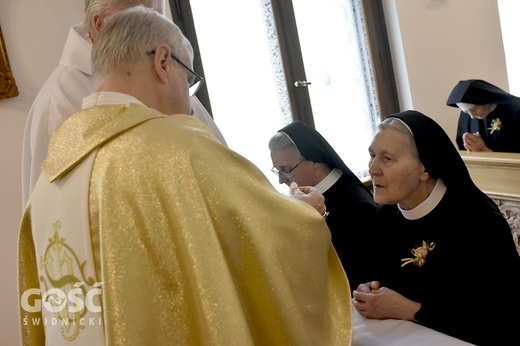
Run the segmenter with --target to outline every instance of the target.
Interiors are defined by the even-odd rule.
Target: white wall
[[[68,33],[69,26],[82,21],[84,0],[0,0],[0,22],[11,67],[20,95],[14,98],[0,100],[0,163],[0,228],[1,232],[0,251],[2,260],[0,266],[0,345],[19,345],[16,274],[17,256],[17,236],[22,211],[21,192],[21,164],[22,138],[28,111],[38,91],[59,60],[62,48]]]
[[[403,108],[415,108],[435,118],[450,134],[455,132],[457,111],[444,105],[451,89],[460,79],[477,78],[485,79],[507,90],[508,86],[498,18],[496,0],[384,0],[388,22],[396,28],[390,30],[394,58]],[[0,183],[0,229],[2,233],[0,248],[2,259],[0,266],[0,345],[19,345],[16,281],[17,249],[17,235],[22,211],[21,200],[21,156],[23,132],[27,113],[37,92],[58,62],[70,26],[82,20],[84,0],[0,0],[0,22],[12,69],[20,94],[17,98],[0,100]],[[401,39],[399,31],[404,31]]]
[[[501,31],[496,0],[384,0],[386,18],[391,39],[392,52],[400,96],[401,109],[415,109],[435,119],[454,140],[456,132],[459,110],[445,105],[450,92],[459,80],[472,79],[483,79],[504,89],[509,90]]]

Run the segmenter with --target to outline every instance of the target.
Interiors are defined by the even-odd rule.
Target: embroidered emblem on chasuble
[[[61,221],[53,222],[54,236],[48,239],[49,243],[40,259],[40,272],[44,275],[40,276],[42,299],[42,308],[53,313],[54,318],[61,327],[61,333],[65,340],[71,341],[75,340],[80,332],[88,322],[83,321],[88,311],[96,312],[100,305],[99,298],[101,294],[101,284],[95,283],[95,279],[85,274],[86,261],[81,261],[75,252],[59,234],[61,226]]]
[[[30,210],[32,234],[37,267],[39,284],[37,288],[30,287],[27,291],[31,291],[35,302],[30,310],[25,309],[26,325],[30,328],[43,325],[46,339],[49,344],[61,344],[69,342],[85,345],[105,345],[104,324],[102,310],[102,283],[96,275],[89,219],[88,201],[91,171],[97,151],[94,151],[67,173],[62,175],[52,182],[47,178],[47,174],[41,175],[34,189]],[[41,312],[40,321],[29,314]]]

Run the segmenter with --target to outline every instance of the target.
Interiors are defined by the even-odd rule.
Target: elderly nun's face
[[[486,105],[474,105],[466,111],[464,112],[470,115],[471,119],[476,119],[474,118],[480,119],[484,119],[488,116],[491,111],[492,105],[488,104]]]
[[[292,182],[296,182],[300,186],[315,186],[320,180],[316,181],[315,174],[313,171],[313,166],[311,161],[294,158],[291,154],[291,152],[286,149],[281,149],[271,151],[271,157],[274,169],[273,172],[278,171],[279,183],[289,186]]]
[[[410,142],[410,138],[403,133],[393,128],[385,128],[377,133],[369,147],[370,160],[369,163],[369,171],[373,185],[374,199],[376,203],[383,204],[399,204],[402,209],[411,209],[415,207],[427,198],[428,193],[424,194],[425,186],[429,176],[419,159],[414,153]]]

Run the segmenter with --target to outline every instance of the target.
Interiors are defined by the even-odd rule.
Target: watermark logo
[[[96,282],[90,290],[86,291],[82,288],[86,282],[79,282],[73,285],[73,288],[67,291],[57,288],[52,288],[44,292],[42,297],[40,288],[34,288],[26,290],[21,296],[20,303],[23,310],[30,313],[41,312],[43,307],[46,311],[53,313],[59,313],[65,310],[70,313],[74,313],[83,312],[85,309],[94,313],[101,313],[101,307],[99,304],[99,299],[94,298],[101,296],[103,282]]]
[[[82,288],[85,282],[78,282],[68,291],[56,288],[52,288],[42,293],[40,288],[34,288],[26,290],[22,295],[20,299],[20,303],[23,310],[29,313],[35,313],[42,312],[42,317],[36,317],[30,318],[26,316],[22,320],[23,325],[28,325],[61,326],[62,336],[68,340],[74,340],[82,329],[86,326],[102,326],[100,299],[102,282],[95,283],[93,287],[86,291]],[[87,317],[87,312],[93,313]]]

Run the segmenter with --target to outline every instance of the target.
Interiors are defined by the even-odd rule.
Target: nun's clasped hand
[[[467,132],[462,135],[464,146],[468,151],[476,152],[477,151],[486,151],[490,152],[491,151],[486,145],[479,132],[475,132],[474,134]]]
[[[379,281],[374,281],[357,286],[359,287],[353,291],[353,305],[360,314],[366,318],[379,319],[389,319],[389,318],[415,321],[414,316],[419,311],[421,304],[408,299],[400,294],[386,287],[380,287]]]

